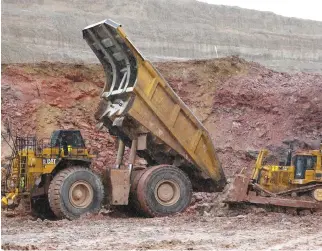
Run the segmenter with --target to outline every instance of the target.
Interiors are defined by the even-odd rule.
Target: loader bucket
[[[139,138],[139,142],[143,142],[137,151],[138,155],[146,160],[150,166],[164,164],[176,165],[183,169],[190,177],[192,181],[197,180],[196,185],[203,184],[202,180],[212,181],[211,187],[208,182],[205,189],[222,191],[226,183],[226,179],[220,163],[217,157],[212,140],[208,132],[201,123],[177,95],[166,81],[150,62],[141,55],[128,38],[120,25],[109,19],[86,27],[83,31],[84,38],[103,66],[106,76],[105,85],[101,94],[101,102],[95,117],[98,121],[98,128],[106,127],[111,134],[121,138],[129,148],[133,139]]]

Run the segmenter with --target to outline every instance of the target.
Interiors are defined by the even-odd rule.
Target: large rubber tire
[[[162,165],[150,168],[141,176],[137,186],[137,199],[140,206],[140,210],[148,217],[155,217],[166,216],[181,212],[183,212],[190,204],[192,196],[192,185],[187,175],[177,167]],[[162,196],[159,195],[160,189],[164,191]],[[165,201],[161,200],[161,196],[167,199]]]
[[[131,186],[130,191],[129,202],[128,206],[132,212],[133,212],[138,216],[143,216],[142,210],[137,196],[137,189],[139,181],[142,176],[147,169],[143,169],[143,170],[136,171],[132,171],[131,178]]]
[[[101,208],[102,201],[104,197],[104,188],[102,183],[99,177],[88,168],[75,166],[63,170],[58,173],[51,182],[48,193],[48,199],[50,207],[58,219],[66,218],[70,220],[76,219],[81,215],[85,213],[98,213]],[[89,188],[91,193],[90,200],[84,207],[78,207],[74,205],[71,201],[70,195],[70,191],[74,185],[79,182],[86,184]]]

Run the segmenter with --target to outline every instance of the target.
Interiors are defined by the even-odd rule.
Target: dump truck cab
[[[79,130],[57,130],[52,133],[50,140],[50,147],[46,147],[42,150],[44,155],[52,155],[54,152],[56,159],[58,161],[62,158],[79,158],[90,161],[94,156],[90,155],[85,146],[85,142]]]
[[[85,148],[85,143],[79,130],[57,130],[53,132],[50,139],[50,143],[52,147],[59,147],[63,145],[64,144],[70,145],[71,147],[80,148]]]

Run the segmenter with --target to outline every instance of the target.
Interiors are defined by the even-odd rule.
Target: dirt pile
[[[203,123],[210,132],[226,174],[231,177],[242,168],[250,166],[255,151],[263,147],[273,150],[275,154],[283,155],[282,146],[282,140],[296,140],[297,144],[311,149],[322,137],[322,76],[318,74],[299,73],[295,74],[280,73],[267,69],[259,64],[247,62],[237,57],[231,57],[222,59],[180,62],[172,62],[156,63],[157,67],[176,92]],[[21,135],[31,135],[36,133],[39,138],[49,138],[51,131],[60,128],[66,129],[75,128],[80,129],[83,135],[88,141],[88,145],[93,152],[98,154],[93,167],[98,170],[103,170],[114,163],[115,155],[115,139],[106,133],[95,131],[94,113],[99,101],[99,95],[104,83],[104,74],[100,65],[73,65],[57,63],[56,64],[43,62],[38,64],[22,64],[2,65],[2,121],[10,118],[13,129]],[[2,140],[2,156],[7,156],[11,152]]]
[[[52,131],[56,129],[80,129],[84,138],[88,141],[87,145],[93,153],[97,154],[94,167],[101,170],[113,162],[110,155],[114,155],[113,147],[114,145],[114,139],[108,134],[104,132],[99,132],[95,130],[94,112],[99,101],[99,95],[103,84],[103,72],[98,65],[90,66],[40,63],[36,65],[29,64],[9,65],[3,65],[2,70],[2,121],[9,119],[11,125],[14,132],[21,136],[35,135],[39,138],[49,138]],[[12,151],[2,140],[2,156],[7,156]]]
[[[179,62],[170,62],[158,65],[159,69],[177,93],[204,124],[212,136],[225,172],[229,176],[239,172],[241,168],[249,166],[254,156],[254,152],[264,147],[272,150],[274,155],[283,156],[286,146],[281,143],[285,141],[293,141],[295,148],[317,148],[322,136],[322,76],[318,74],[296,73],[297,74],[280,73],[266,68],[256,63],[250,63],[236,57],[214,60]]]

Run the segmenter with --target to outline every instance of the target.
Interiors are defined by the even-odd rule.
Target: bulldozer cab
[[[299,153],[295,155],[293,159],[294,171],[294,179],[293,183],[308,183],[316,181],[322,181],[322,177],[321,150],[315,150],[305,153]]]
[[[311,172],[316,170],[317,158],[317,156],[303,155],[296,155],[293,162],[294,163],[295,171],[295,175],[294,179],[305,179],[306,175],[307,172]]]

